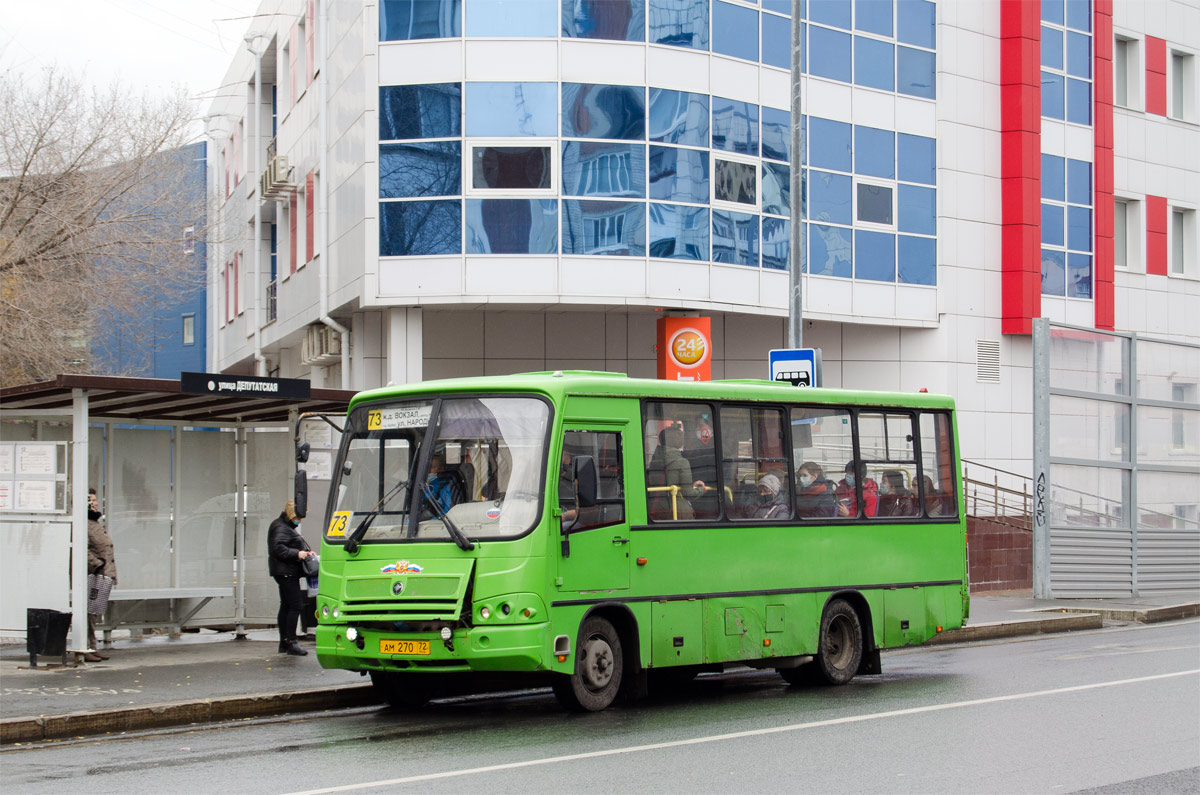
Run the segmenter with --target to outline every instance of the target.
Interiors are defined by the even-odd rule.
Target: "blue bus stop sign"
[[[810,348],[800,349],[779,349],[769,351],[769,372],[770,380],[778,382],[790,382],[793,386],[812,387],[817,385],[817,356],[816,349]]]

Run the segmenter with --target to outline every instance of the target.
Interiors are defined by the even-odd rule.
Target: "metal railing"
[[[966,512],[968,516],[992,518],[1003,524],[1009,524],[1028,529],[1032,508],[1032,479],[1026,476],[963,459],[963,481],[965,486]]]

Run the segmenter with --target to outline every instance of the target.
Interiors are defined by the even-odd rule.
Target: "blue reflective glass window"
[[[1066,161],[1067,167],[1067,201],[1075,204],[1092,205],[1091,162],[1069,159]]]
[[[558,222],[558,201],[551,199],[467,199],[465,214],[466,254],[557,254]]]
[[[761,5],[766,10],[790,16],[792,4],[792,0],[762,0]],[[802,15],[803,18],[803,10]]]
[[[1041,255],[1041,294],[1061,296],[1065,295],[1065,252],[1042,248]]]
[[[648,207],[649,227],[649,256],[653,257],[698,260],[707,261],[709,257],[709,208],[652,203]]]
[[[935,4],[926,0],[897,0],[897,13],[896,17],[897,39],[901,42],[931,49],[935,48]]]
[[[893,34],[892,17],[892,0],[854,0],[855,29],[882,35],[890,38]]]
[[[379,102],[380,140],[456,137],[461,136],[461,83],[388,86],[380,86]]]
[[[1063,75],[1042,71],[1041,76],[1041,116],[1057,119],[1064,119],[1065,92]]]
[[[549,190],[554,187],[551,179],[553,155],[551,146],[490,146],[472,145],[470,154],[471,162],[471,187],[478,189],[503,190]]]
[[[1059,201],[1065,201],[1065,160],[1061,157],[1042,153],[1041,158],[1041,198]]]
[[[1066,0],[1066,26],[1078,30],[1087,31],[1091,31],[1091,5],[1090,0]]]
[[[809,30],[809,71],[812,75],[850,83],[852,76],[851,45],[853,40],[850,34],[810,25]]]
[[[856,184],[856,221],[892,226],[895,222],[893,188],[864,182]]]
[[[563,142],[562,147],[562,182],[564,195],[595,197],[620,197],[639,198],[645,196],[646,170],[646,147],[641,144],[588,142]]]
[[[852,220],[852,177],[813,170],[809,172],[807,188],[808,214],[809,220],[850,225]]]
[[[852,168],[852,126],[846,123],[823,119],[818,117],[810,117],[809,156],[809,163],[815,167],[850,172]]]
[[[530,136],[548,137],[556,135],[557,104],[556,83],[504,82],[472,82],[465,85],[465,123],[466,135],[474,137],[509,137]]]
[[[1067,32],[1066,65],[1067,72],[1075,77],[1091,78],[1091,36],[1074,32]]]
[[[1063,37],[1063,31],[1043,25],[1041,29],[1041,66],[1049,68],[1062,69],[1064,52]]]
[[[759,216],[720,210],[712,210],[712,261],[757,267],[759,263]]]
[[[708,152],[664,146],[651,146],[649,157],[649,198],[670,201],[681,201],[707,204],[709,199],[709,175],[710,161]]]
[[[709,49],[709,4],[707,0],[649,0],[647,10],[647,32],[648,40],[653,43],[704,50]]]
[[[712,48],[713,52],[753,61],[758,61],[758,12],[753,9],[716,0],[713,5],[713,25]]]
[[[1041,5],[1041,20],[1053,23],[1060,25],[1064,25],[1064,0],[1042,0]]]
[[[1092,256],[1085,254],[1069,253],[1067,257],[1066,292],[1067,297],[1076,298],[1092,298]]]
[[[852,229],[818,224],[809,224],[809,253],[806,270],[809,274],[850,278],[852,274]]]
[[[395,198],[458,195],[462,194],[461,169],[461,143],[455,142],[416,142],[401,144],[385,144],[380,146],[379,171],[380,198]]]
[[[894,44],[860,36],[854,36],[854,84],[891,92],[895,90],[894,53]]]
[[[896,89],[899,93],[930,99],[934,99],[936,95],[935,70],[935,53],[897,46]]]
[[[1048,245],[1065,245],[1064,226],[1064,208],[1056,205],[1041,203],[1041,227],[1042,243]]]
[[[815,22],[849,30],[851,29],[851,4],[845,0],[809,0],[809,11],[808,18],[810,22]]]
[[[786,270],[789,266],[790,241],[789,237],[790,221],[782,219],[765,217],[762,220],[762,267],[771,269]]]
[[[934,138],[897,133],[897,158],[898,176],[900,180],[932,185],[936,184],[936,142]]]
[[[791,24],[788,18],[776,16],[769,14],[761,14],[761,31],[762,63],[766,65],[789,69],[791,65]]]
[[[462,0],[381,0],[379,8],[380,41],[390,41],[458,37],[461,32]]]
[[[642,202],[622,202],[587,200],[562,200],[562,254],[569,255],[646,256],[646,204]]]
[[[932,235],[936,234],[936,190],[929,188],[924,188],[907,185],[898,185],[898,231]]]
[[[562,133],[564,137],[622,139],[629,140],[645,140],[645,102],[644,89],[639,87],[590,84],[562,83]]]
[[[854,271],[857,279],[892,282],[896,281],[896,267],[895,256],[896,242],[895,235],[888,233],[860,230],[855,230],[855,241]]]
[[[568,37],[628,41],[643,41],[645,35],[644,0],[562,0],[562,35]]]
[[[647,124],[650,141],[708,148],[709,144],[709,99],[707,95],[650,87]]]
[[[892,179],[895,175],[895,152],[894,133],[891,131],[856,125],[854,129],[855,164],[854,173]]]
[[[471,0],[466,4],[465,34],[470,37],[552,37],[558,35],[558,0]]]
[[[780,163],[765,161],[762,164],[762,181],[761,188],[762,212],[778,215],[790,215],[790,167]]]
[[[762,157],[785,161],[789,161],[791,148],[790,112],[763,106],[761,110],[762,118]]]
[[[1091,219],[1092,213],[1089,208],[1070,206],[1067,209],[1067,248],[1077,251],[1092,251]]]
[[[897,243],[898,282],[907,284],[936,285],[936,240],[932,238],[912,237],[900,234]]]
[[[1091,83],[1073,78],[1067,78],[1066,111],[1066,121],[1083,125],[1091,125],[1092,104],[1091,99]]]
[[[755,156],[759,156],[759,108],[757,104],[727,99],[713,96],[712,101],[712,148]]]
[[[417,201],[385,202],[380,204],[380,257],[460,254],[462,249],[461,238],[461,200],[447,201]]]

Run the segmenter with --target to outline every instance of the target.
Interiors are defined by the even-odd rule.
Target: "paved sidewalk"
[[[186,633],[180,637],[118,638],[107,661],[63,668],[29,670],[24,642],[0,643],[0,744],[36,741],[379,703],[365,678],[351,672],[322,670],[313,653],[303,658],[278,654],[275,630],[261,630],[240,641],[230,633]],[[1033,600],[1027,592],[973,595],[968,627],[938,635],[933,642],[952,643],[1098,628],[1107,623],[1153,622],[1200,616],[1200,598],[1177,597],[1115,601]],[[59,660],[41,657],[38,666]],[[301,644],[312,651],[312,642]]]

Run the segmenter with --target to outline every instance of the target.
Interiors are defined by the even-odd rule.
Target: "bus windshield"
[[[351,535],[365,518],[369,523],[360,541],[450,541],[446,519],[470,539],[511,538],[531,530],[539,515],[550,415],[549,404],[533,397],[464,397],[450,399],[376,403],[359,406],[349,417],[335,473],[333,514],[327,528],[326,539],[336,543]],[[426,457],[421,447],[431,438],[432,449]],[[419,513],[415,524],[409,520],[413,510]]]

